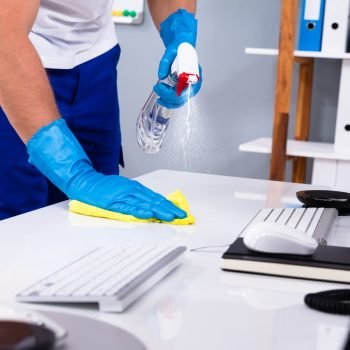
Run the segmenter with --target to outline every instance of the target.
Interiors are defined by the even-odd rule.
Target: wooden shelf
[[[287,156],[296,156],[310,158],[328,159],[339,160],[350,160],[350,154],[339,153],[334,151],[334,144],[332,143],[315,142],[305,141],[287,140]],[[240,145],[239,148],[240,151],[258,153],[270,154],[272,146],[272,138],[259,138],[254,140]]]
[[[297,57],[321,58],[334,59],[350,59],[350,53],[345,53],[341,55],[336,55],[329,53],[320,52],[308,51],[300,51],[296,50],[295,52],[294,50],[294,56]],[[246,48],[245,51],[246,54],[255,55],[276,56],[278,55],[279,51],[278,49],[264,48]]]

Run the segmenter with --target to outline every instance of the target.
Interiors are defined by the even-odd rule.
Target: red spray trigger
[[[179,97],[183,91],[188,87],[190,83],[194,83],[198,82],[199,78],[199,76],[195,74],[183,73],[181,73],[178,77],[178,82],[176,88],[176,92]]]
[[[188,87],[188,83],[189,75],[188,73],[183,73],[178,76],[178,83],[176,87],[176,92],[179,97],[183,91]]]

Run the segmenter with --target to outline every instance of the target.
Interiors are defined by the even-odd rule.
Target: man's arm
[[[196,0],[148,0],[148,4],[151,15],[154,23],[159,31],[160,23],[162,22],[172,13],[176,12],[180,8],[185,9],[191,13],[195,13],[196,9]]]
[[[55,101],[53,93],[44,69],[37,53],[30,41],[28,35],[35,20],[40,4],[40,0],[0,0],[0,104],[7,116],[10,122],[23,141],[27,142],[35,132],[43,126],[48,124],[60,117]]]
[[[0,0],[0,103],[15,130],[26,144],[30,162],[55,185],[71,199],[75,199],[97,207],[130,215],[145,219],[150,218],[155,218],[166,221],[186,217],[186,213],[160,195],[143,186],[139,183],[116,175],[104,175],[95,170],[79,142],[59,114],[55,101],[46,73],[34,48],[28,38],[28,34],[36,18],[40,4],[40,0]]]

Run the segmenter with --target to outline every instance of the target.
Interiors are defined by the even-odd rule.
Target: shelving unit
[[[294,57],[298,57],[300,58],[305,57],[314,58],[335,59],[350,59],[350,53],[345,53],[342,55],[333,55],[330,53],[317,52],[309,51],[304,51],[294,50]],[[279,52],[279,50],[278,49],[268,48],[247,48],[249,47],[245,48],[245,53],[250,55],[271,56],[278,56]]]
[[[279,49],[261,48],[246,48],[245,53],[250,55],[271,56],[278,56],[273,131],[272,138],[260,138],[240,145],[239,149],[244,152],[265,153],[271,154],[270,173],[270,179],[274,180],[283,181],[285,177],[285,165],[287,160],[293,160],[293,174],[292,178],[294,182],[305,182],[306,170],[306,158],[313,159],[313,165],[312,184],[342,187],[350,188],[350,57],[350,53],[336,54],[320,52],[301,51],[295,50],[295,30],[298,0],[282,0],[280,27]],[[314,61],[319,58],[342,60],[341,78],[339,92],[337,118],[334,143],[308,142],[309,132]],[[294,64],[299,64],[299,73],[297,110],[295,118],[294,140],[287,140],[287,133],[288,129]]]
[[[350,165],[350,154],[337,152],[333,143],[287,140],[286,155],[292,159],[296,157],[309,158],[313,159],[313,165],[312,184],[339,187],[350,189],[349,177]],[[252,141],[239,145],[239,150],[245,152],[249,152],[267,154],[271,154],[272,148],[272,138],[259,138]]]

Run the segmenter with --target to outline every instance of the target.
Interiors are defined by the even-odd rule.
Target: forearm
[[[18,35],[4,39],[0,43],[0,104],[13,127],[24,142],[27,142],[36,131],[43,126],[48,124],[59,117],[59,113],[57,109],[52,91],[46,74],[37,53],[28,38],[24,35]]]
[[[159,31],[160,23],[163,21],[172,13],[177,11],[180,8],[185,9],[191,13],[195,13],[197,0],[148,0],[148,4],[151,15],[154,23]]]
[[[1,0],[0,17],[0,104],[10,122],[23,141],[27,142],[36,131],[43,126],[48,124],[59,117],[59,113],[57,109],[52,91],[44,69],[37,53],[35,49],[28,38],[28,36],[38,12],[40,4],[40,0]]]

